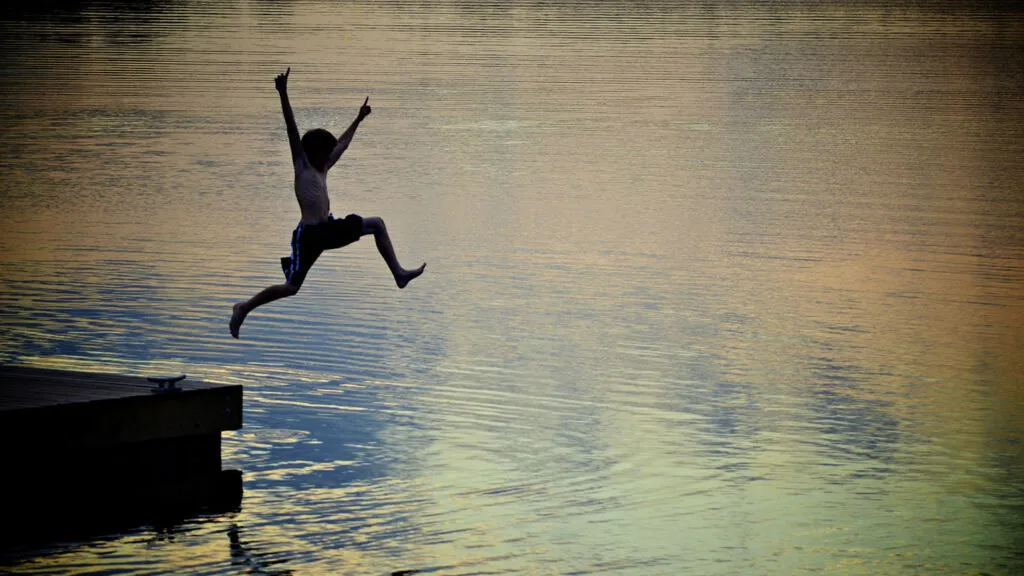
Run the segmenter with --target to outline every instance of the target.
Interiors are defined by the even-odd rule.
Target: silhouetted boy
[[[360,122],[372,112],[367,98],[354,121],[338,140],[325,129],[311,129],[300,139],[287,94],[289,69],[274,80],[280,96],[295,172],[295,192],[301,211],[301,220],[292,235],[291,256],[280,259],[287,282],[267,287],[247,301],[235,303],[229,326],[232,336],[238,339],[240,326],[251,311],[259,306],[297,293],[313,263],[323,251],[342,247],[358,240],[364,235],[373,234],[377,248],[387,264],[399,288],[403,288],[424,271],[425,263],[415,270],[405,270],[398,262],[383,220],[378,217],[362,217],[353,213],[342,219],[336,219],[331,215],[326,183],[327,171],[335,164],[349,145]]]

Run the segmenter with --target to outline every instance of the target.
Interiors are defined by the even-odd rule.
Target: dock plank
[[[109,374],[95,373],[69,372],[45,369],[30,369],[19,367],[0,367],[0,398],[8,397],[23,398],[27,397],[39,399],[41,405],[48,405],[55,402],[47,401],[48,397],[64,402],[77,400],[88,401],[151,393],[156,384],[149,382],[145,378]],[[197,390],[212,387],[204,383],[186,380],[177,385],[184,390]],[[5,409],[4,405],[0,403],[0,410]]]

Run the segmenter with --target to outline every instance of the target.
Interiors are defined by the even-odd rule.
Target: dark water
[[[1021,574],[1024,562],[1024,17],[1014,3],[597,2],[493,3],[403,2],[84,3],[3,11],[0,164],[0,362],[142,374],[178,372],[246,387],[244,429],[225,436],[225,466],[245,473],[241,511],[17,552],[3,569],[17,573],[378,574],[410,569],[435,574]],[[299,128],[345,129],[367,94],[374,111],[329,180],[334,212],[383,216],[404,263],[428,262],[427,274],[399,292],[369,240],[322,257],[298,296],[255,311],[237,342],[226,331],[231,304],[280,279],[279,264],[298,216],[274,77],[288,66]]]

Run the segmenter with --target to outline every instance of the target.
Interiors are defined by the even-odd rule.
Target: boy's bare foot
[[[242,303],[236,303],[233,307],[233,313],[229,325],[231,334],[235,339],[239,339],[239,330],[241,325],[245,318],[245,315],[242,309]]]
[[[399,276],[395,278],[397,284],[400,289],[404,288],[409,282],[419,276],[424,272],[426,264],[425,263],[418,268],[413,270],[406,270]]]

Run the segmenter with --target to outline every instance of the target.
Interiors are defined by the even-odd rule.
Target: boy
[[[360,122],[372,112],[367,98],[354,121],[337,140],[325,129],[310,130],[300,139],[287,94],[289,69],[274,80],[280,96],[295,172],[295,192],[301,211],[301,220],[292,235],[292,256],[280,259],[287,282],[266,288],[246,301],[235,304],[229,326],[231,334],[237,340],[240,327],[247,315],[257,307],[297,293],[313,263],[324,250],[339,248],[359,240],[362,235],[373,234],[377,248],[387,264],[399,288],[403,288],[413,279],[424,273],[425,263],[415,270],[406,270],[399,264],[383,221],[377,217],[363,218],[353,213],[342,219],[336,219],[331,215],[326,185],[327,172],[338,160],[349,145]]]

